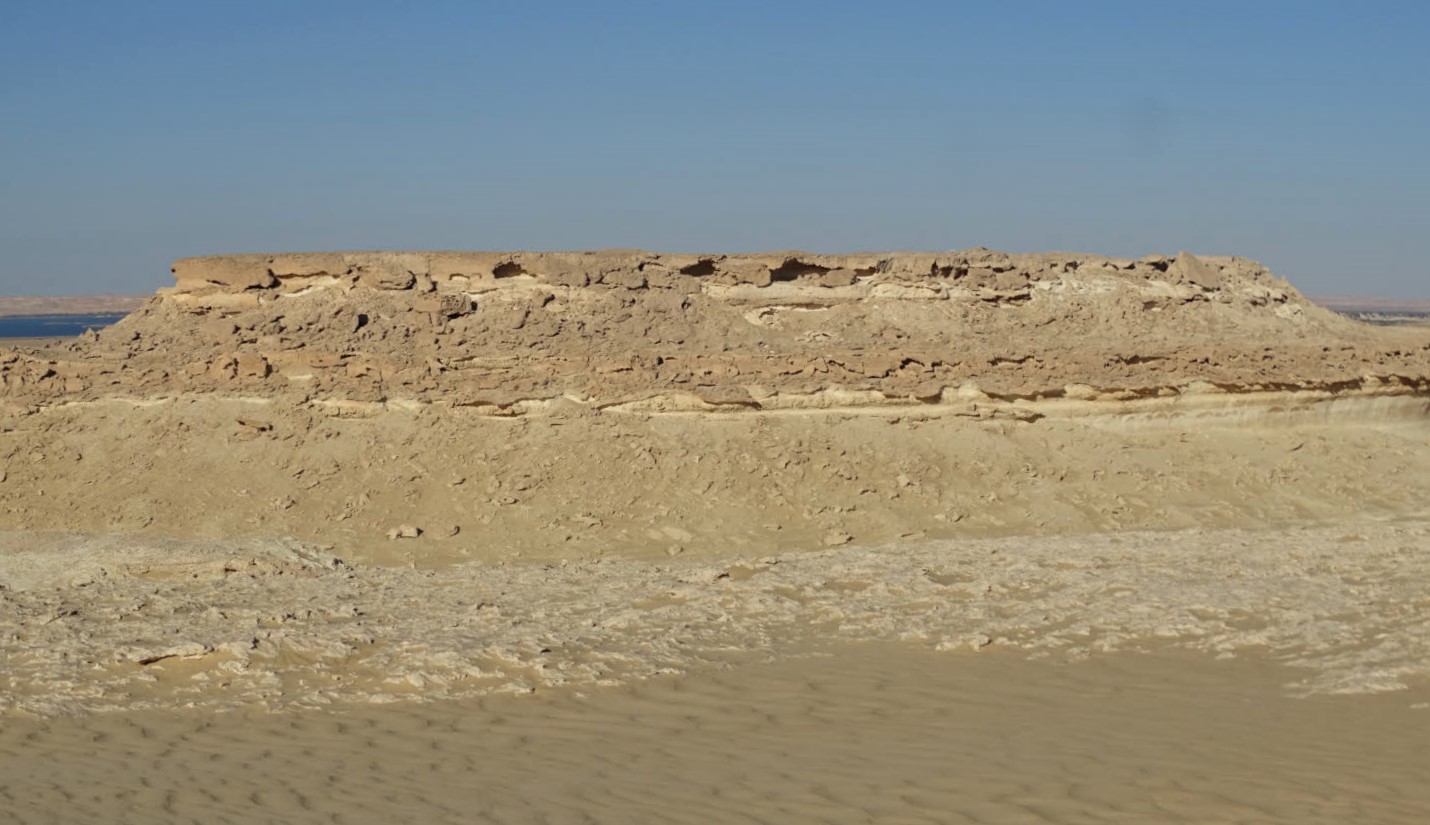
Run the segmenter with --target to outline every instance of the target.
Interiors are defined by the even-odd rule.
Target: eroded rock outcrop
[[[980,249],[938,254],[667,255],[632,251],[585,253],[335,253],[230,256],[177,261],[175,286],[105,331],[46,348],[0,351],[0,529],[134,532],[173,537],[294,536],[339,548],[346,559],[396,564],[461,560],[757,552],[937,536],[1257,524],[1418,507],[1430,480],[1416,427],[1430,415],[1430,333],[1370,328],[1317,308],[1255,263],[1239,258],[1016,255]]]
[[[1376,333],[1316,308],[1254,261],[1236,257],[1152,256],[1136,260],[1065,254],[1013,255],[982,248],[941,254],[822,255],[794,252],[748,255],[672,255],[622,250],[568,253],[502,252],[382,252],[231,255],[178,260],[172,267],[177,283],[120,324],[60,351],[0,358],[0,385],[11,400],[28,404],[160,391],[286,394],[335,403],[431,402],[511,414],[560,400],[606,408],[634,405],[643,409],[768,408],[800,403],[827,391],[862,394],[863,402],[930,403],[962,390],[1006,398],[1060,397],[1071,386],[1109,398],[1134,397],[1203,382],[1229,389],[1348,386],[1367,378],[1418,386],[1430,372],[1425,341]]]

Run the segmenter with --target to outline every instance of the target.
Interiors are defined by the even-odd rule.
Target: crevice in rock
[[[832,268],[813,264],[792,258],[787,260],[778,267],[770,271],[771,282],[789,282],[798,280],[805,277],[814,276],[821,276],[829,272]]]
[[[493,270],[493,277],[497,279],[511,278],[531,275],[518,263],[509,261],[498,265]]]
[[[717,271],[717,267],[713,259],[702,259],[697,262],[683,267],[680,270],[681,274],[698,277],[704,277],[712,275]]]

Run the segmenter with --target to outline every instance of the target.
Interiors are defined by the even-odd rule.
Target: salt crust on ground
[[[8,709],[44,714],[157,706],[290,708],[342,703],[437,699],[568,686],[592,686],[717,665],[736,651],[772,656],[805,649],[822,638],[916,641],[961,656],[994,646],[1071,657],[1168,644],[1224,655],[1256,651],[1307,670],[1293,693],[1393,690],[1430,677],[1430,522],[1344,524],[1282,531],[1213,530],[928,542],[891,547],[852,547],[720,562],[605,560],[558,565],[461,565],[438,571],[356,567],[296,543],[185,544],[67,535],[3,534],[0,543],[0,633],[5,661],[0,693]]]

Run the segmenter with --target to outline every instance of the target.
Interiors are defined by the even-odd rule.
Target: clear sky
[[[265,2],[0,0],[0,294],[142,292],[169,283],[168,262],[179,256],[225,252],[350,248],[561,249],[632,247],[677,251],[953,249],[980,244],[1013,251],[1072,250],[1131,256],[1177,250],[1256,257],[1309,293],[1430,296],[1430,2],[747,2]]]

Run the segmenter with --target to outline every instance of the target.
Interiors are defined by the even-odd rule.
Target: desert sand
[[[1288,675],[1255,657],[1213,663],[1165,652],[1065,664],[994,653],[953,655],[905,645],[846,646],[768,664],[742,664],[714,674],[659,678],[583,694],[569,692],[432,705],[395,704],[362,707],[347,713],[209,714],[189,710],[10,720],[0,732],[0,796],[13,820],[32,824],[85,821],[382,823],[401,818],[431,822],[1119,823],[1289,822],[1332,825],[1349,822],[1414,823],[1430,814],[1430,745],[1404,728],[1424,724],[1430,692],[1287,699],[1279,685]]]
[[[0,352],[0,776],[58,777],[0,782],[0,793],[34,822],[67,805],[83,820],[120,804],[149,819],[380,821],[383,802],[434,818],[751,821],[1273,821],[1417,822],[1426,813],[1424,730],[1430,659],[1430,329],[1370,327],[1317,306],[1249,259],[1183,255],[1132,259],[969,250],[951,253],[674,255],[622,250],[587,253],[305,253],[181,259],[169,287],[117,325],[76,340]],[[309,780],[285,764],[327,764]],[[131,792],[81,792],[115,782]]]

